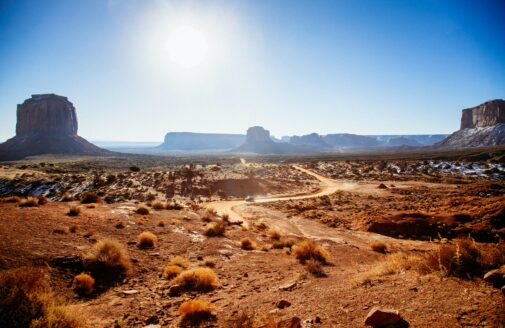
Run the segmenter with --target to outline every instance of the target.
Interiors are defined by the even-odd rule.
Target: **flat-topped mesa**
[[[470,108],[464,109],[462,112],[461,125],[461,129],[493,126],[501,123],[505,123],[505,101],[500,99],[488,101],[478,106]]]
[[[78,124],[77,121],[76,111],[72,103],[65,97],[52,94],[42,94],[33,96],[17,106],[17,115],[16,136],[24,136],[40,134],[51,135],[77,135]]]

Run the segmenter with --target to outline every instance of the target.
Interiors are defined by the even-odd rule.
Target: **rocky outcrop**
[[[165,150],[197,151],[200,150],[230,150],[239,146],[245,142],[246,136],[242,134],[228,134],[206,133],[178,132],[170,132],[166,134],[163,144],[162,143],[158,148]]]
[[[492,100],[475,107],[462,110],[461,129],[455,132],[439,143],[435,144],[436,147],[453,148],[480,147],[505,144],[505,100]]]
[[[17,115],[16,136],[8,140],[4,143],[0,145],[0,160],[15,160],[24,158],[28,156],[47,154],[99,155],[109,154],[110,152],[100,148],[90,143],[77,135],[77,131],[78,125],[77,120],[76,111],[73,105],[67,98],[53,94],[44,94],[40,95],[33,95],[17,107]]]
[[[460,130],[465,129],[469,129],[487,127],[493,126],[501,123],[505,123],[505,101],[500,99],[489,101],[478,106],[471,108],[463,109],[462,114],[461,122],[461,126]]]
[[[273,141],[270,136],[270,132],[262,127],[258,126],[250,127],[247,131],[245,143],[233,151],[240,152],[262,154],[283,154],[290,153],[303,152],[303,150],[286,143],[278,143]]]

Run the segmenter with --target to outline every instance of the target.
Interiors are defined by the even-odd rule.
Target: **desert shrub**
[[[272,240],[276,240],[276,241],[280,240],[281,236],[279,232],[276,230],[275,230],[272,229],[268,231],[268,235]]]
[[[306,263],[305,266],[307,271],[313,275],[317,277],[322,277],[326,276],[326,274],[321,264],[317,261],[313,259],[309,259]]]
[[[156,210],[161,210],[165,209],[166,206],[165,205],[163,202],[156,200],[153,202],[152,203],[152,208]]]
[[[53,229],[52,233],[53,232],[55,234],[64,234],[68,233],[68,231],[66,227],[60,227]]]
[[[197,268],[181,272],[175,279],[171,280],[173,284],[179,285],[183,288],[189,290],[195,290],[206,291],[211,290],[217,287],[218,282],[217,277],[213,270],[209,268]]]
[[[117,241],[112,239],[104,239],[98,241],[92,248],[90,252],[85,257],[85,261],[90,270],[95,278],[108,282],[114,281],[120,279],[126,275],[131,268],[130,260],[127,251],[123,245]]]
[[[74,217],[79,215],[81,211],[79,207],[75,206],[73,206],[68,210],[67,215],[70,216]]]
[[[249,237],[245,237],[240,240],[241,248],[245,250],[254,250],[255,248],[255,243]]]
[[[177,203],[177,202],[173,202],[169,204],[166,204],[166,209],[169,210],[179,210],[183,209],[183,206]]]
[[[169,261],[169,265],[173,265],[178,266],[183,269],[187,269],[189,266],[189,262],[184,257],[180,256],[176,256]]]
[[[84,204],[97,203],[101,203],[102,201],[101,197],[96,194],[97,193],[91,192],[87,192],[82,196],[81,201],[81,203]]]
[[[437,271],[446,276],[469,277],[474,274],[478,273],[481,267],[481,263],[479,263],[480,256],[480,252],[474,242],[468,238],[457,238],[454,245],[443,245],[437,250],[428,253],[425,257],[423,265],[420,270],[422,271],[431,272]]]
[[[230,218],[228,214],[223,214],[222,217],[222,221],[228,224],[230,223]]]
[[[308,259],[313,259],[322,263],[328,263],[330,257],[328,252],[314,241],[310,240],[305,240],[293,246],[293,252],[296,257],[301,263],[305,263]]]
[[[225,232],[226,228],[226,226],[224,222],[220,221],[215,221],[207,224],[204,233],[205,236],[210,237],[223,236]]]
[[[44,316],[40,318],[33,320],[30,325],[30,328],[47,328],[49,327],[53,328],[61,327],[70,328],[85,327],[85,318],[81,311],[73,308],[73,306],[65,305],[58,305],[62,302],[55,302],[47,301],[45,307],[44,312]]]
[[[216,216],[217,216],[217,211],[214,209],[210,208],[206,210],[206,215],[212,218]]]
[[[71,225],[73,226],[70,226],[68,230],[69,230],[70,233],[76,233],[79,229],[80,228],[76,225]]]
[[[48,199],[43,195],[41,195],[37,197],[38,201],[38,205],[44,205],[48,203]]]
[[[377,252],[385,254],[387,251],[387,247],[385,243],[378,241],[374,241],[369,245],[371,250]]]
[[[205,321],[211,319],[215,317],[216,307],[211,303],[195,299],[184,302],[180,305],[178,312],[182,317],[183,321],[188,321],[194,323]]]
[[[389,275],[406,271],[406,270],[415,269],[419,268],[422,258],[416,255],[409,255],[405,253],[398,252],[398,253],[387,254],[383,260],[370,266],[366,271],[360,273],[353,278],[353,282],[357,285],[361,285],[371,281],[371,280],[385,275]]]
[[[147,231],[141,232],[137,238],[137,247],[142,249],[155,247],[154,246],[157,241],[157,238],[153,233]]]
[[[17,196],[10,196],[8,197],[2,198],[1,197],[0,202],[5,203],[19,203],[21,202],[21,198]]]
[[[73,284],[73,288],[76,292],[78,294],[82,296],[86,296],[91,295],[94,289],[94,287],[95,281],[91,275],[84,273],[82,273],[74,277]]]
[[[285,238],[287,239],[283,239],[276,241],[275,240],[272,244],[272,248],[277,249],[282,249],[286,248],[290,249],[296,244],[296,240],[291,238]]]
[[[167,279],[172,279],[179,275],[183,270],[180,266],[174,265],[168,265],[164,268],[162,276]]]
[[[38,199],[35,197],[28,197],[26,198],[21,200],[21,201],[19,204],[20,207],[38,207],[39,203],[38,204]]]
[[[60,201],[63,202],[70,202],[74,200],[74,198],[70,196],[71,195],[67,192],[66,192],[61,196]]]
[[[204,261],[204,265],[211,268],[215,267],[216,263],[216,260],[213,258],[205,258]]]
[[[147,206],[143,205],[139,205],[136,210],[136,213],[142,215],[147,215],[149,214],[149,210]]]
[[[90,203],[86,205],[86,208],[93,209],[93,208],[97,208],[98,206],[98,204],[96,203]]]
[[[139,225],[143,225],[145,220],[145,219],[144,217],[140,217],[136,219],[136,224]]]
[[[159,220],[157,224],[157,226],[162,227],[166,226],[165,225],[165,221],[163,220]]]

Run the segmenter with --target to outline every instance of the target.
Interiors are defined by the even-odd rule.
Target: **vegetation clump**
[[[73,206],[68,210],[67,215],[73,217],[74,217],[79,215],[81,211],[79,207],[75,206]]]
[[[116,281],[124,277],[131,270],[131,264],[128,253],[124,246],[116,240],[112,239],[104,239],[98,241],[92,248],[90,252],[84,256],[85,262],[94,277],[105,282],[109,282]]]
[[[28,197],[26,198],[21,200],[19,204],[20,207],[37,207],[39,206],[39,202],[38,198],[34,197]]]
[[[82,273],[74,277],[73,283],[72,287],[76,293],[82,296],[87,296],[91,295],[94,289],[95,282],[94,278],[90,275],[85,273]]]
[[[202,301],[197,299],[193,299],[182,303],[178,310],[180,315],[182,316],[182,320],[188,322],[195,324],[199,322],[206,321],[215,318],[216,307],[212,304],[208,302]]]
[[[145,232],[140,233],[137,239],[137,247],[141,249],[151,248],[155,246],[155,244],[157,241],[157,236],[152,233],[147,231],[143,231]]]
[[[96,194],[97,193],[91,192],[87,192],[82,196],[81,201],[81,203],[84,204],[97,203],[101,203],[102,201],[101,197]]]
[[[387,246],[385,243],[378,241],[374,241],[369,245],[371,250],[376,252],[385,254],[387,251]]]
[[[305,240],[293,246],[293,252],[297,259],[303,264],[308,260],[313,259],[321,263],[325,264],[329,263],[329,259],[330,257],[328,252],[322,246],[318,245],[315,241],[309,240]]]
[[[204,235],[208,237],[212,237],[223,236],[225,232],[226,228],[226,224],[224,222],[220,221],[214,221],[207,224],[204,233]]]
[[[144,205],[139,205],[136,210],[136,213],[142,215],[148,215],[150,213],[148,207]]]
[[[196,268],[190,270],[184,271],[178,275],[175,279],[172,280],[172,284],[179,285],[183,288],[187,290],[191,290],[206,291],[216,288],[218,284],[218,280],[216,275],[212,269],[208,268]]]
[[[248,237],[245,237],[240,240],[241,248],[245,250],[254,250],[256,246],[255,247],[255,243],[252,240],[252,239]]]

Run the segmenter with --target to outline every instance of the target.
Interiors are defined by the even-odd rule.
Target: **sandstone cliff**
[[[245,143],[233,151],[241,152],[263,154],[281,154],[301,152],[305,149],[300,149],[292,145],[285,143],[277,143],[272,140],[270,136],[270,132],[262,127],[258,126],[250,127],[247,131]]]
[[[53,94],[44,94],[42,95],[33,95],[17,107],[17,113],[16,136],[8,140],[4,143],[0,145],[0,160],[15,160],[30,156],[45,154],[99,155],[109,154],[110,152],[100,148],[90,143],[77,135],[77,131],[78,125],[77,120],[76,111],[73,105],[67,98]]]

